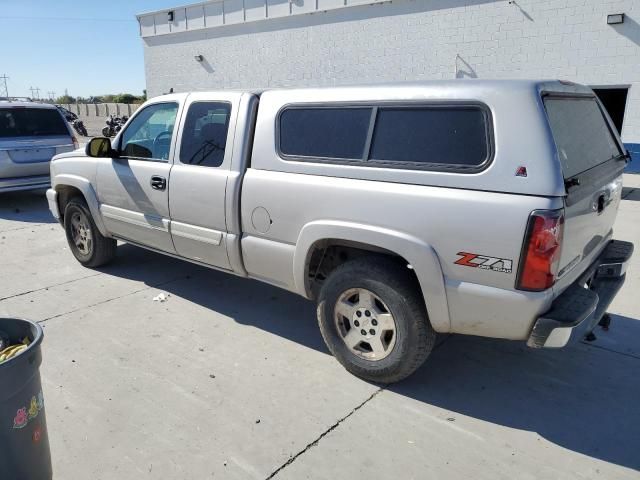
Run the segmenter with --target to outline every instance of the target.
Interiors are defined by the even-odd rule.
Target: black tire
[[[86,202],[81,197],[76,197],[69,200],[64,211],[64,226],[67,239],[70,249],[77,260],[84,266],[92,268],[98,267],[107,264],[115,257],[117,244],[115,239],[104,237],[100,232],[96,226]],[[91,244],[87,248],[87,252],[83,252],[74,241],[74,228],[72,224],[72,219],[76,215],[83,215],[87,220],[88,229],[91,235]]]
[[[434,347],[437,335],[429,322],[425,306],[417,283],[404,266],[390,259],[383,257],[363,257],[346,262],[334,270],[325,281],[319,293],[317,313],[321,332],[327,346],[336,359],[352,374],[369,381],[386,384],[400,381],[413,373],[426,359]],[[344,341],[335,320],[334,308],[343,293],[353,289],[365,289],[372,293],[386,305],[395,322],[395,342],[387,356],[378,360],[365,359],[353,352]]]

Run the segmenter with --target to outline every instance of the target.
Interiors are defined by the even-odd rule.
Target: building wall
[[[559,78],[591,85],[630,85],[622,138],[640,154],[640,0],[520,0],[514,1],[476,0],[394,0],[389,2],[347,7],[301,15],[250,21],[245,13],[245,21],[236,24],[209,27],[196,23],[197,29],[171,33],[159,28],[143,36],[147,87],[150,97],[169,91],[240,88],[261,88],[281,86],[329,85],[349,83],[460,78]],[[626,13],[625,23],[619,25],[607,25],[606,16],[614,13]],[[193,55],[204,55],[204,61],[197,62]],[[294,6],[301,2],[318,0],[294,0]]]

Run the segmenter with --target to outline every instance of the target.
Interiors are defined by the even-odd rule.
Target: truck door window
[[[172,135],[175,124],[178,103],[158,103],[146,107],[134,117],[122,135],[120,152],[123,157],[139,159],[150,159],[167,162],[168,161]]]
[[[212,167],[219,167],[224,159],[231,109],[231,104],[224,102],[202,102],[193,102],[189,107],[182,135],[180,151],[180,162],[184,164]]]

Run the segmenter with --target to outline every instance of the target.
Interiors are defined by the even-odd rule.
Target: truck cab
[[[91,198],[89,205],[101,233],[134,244],[216,268],[244,273],[240,264],[229,258],[228,247],[239,248],[239,214],[230,207],[227,213],[225,206],[237,204],[242,171],[245,167],[242,156],[244,132],[254,120],[251,111],[258,98],[250,94],[238,92],[173,94],[153,99],[140,108],[111,142],[106,156],[95,157],[88,163],[84,154],[63,156],[51,169],[60,180],[60,193],[55,189],[49,193],[50,200],[59,193],[62,201],[79,191]],[[81,180],[66,178],[64,172],[58,172],[56,165],[81,169]],[[249,157],[245,151],[244,162]]]

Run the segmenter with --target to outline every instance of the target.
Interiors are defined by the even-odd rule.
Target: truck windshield
[[[35,108],[0,108],[0,138],[19,137],[50,136],[69,136],[69,133],[62,117],[58,111],[53,109]]]
[[[544,100],[545,107],[562,166],[564,178],[567,179],[618,156],[622,153],[597,102],[594,97],[563,97],[547,96]]]

